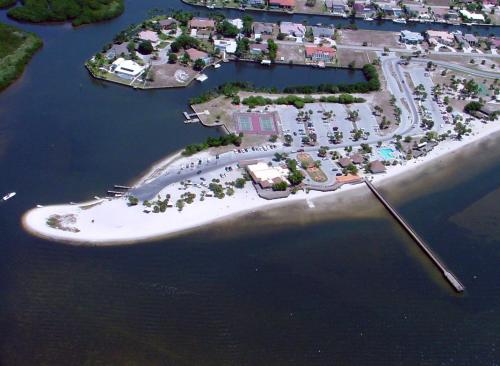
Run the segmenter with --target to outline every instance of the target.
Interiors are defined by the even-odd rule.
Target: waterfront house
[[[428,30],[425,34],[426,34],[427,40],[430,44],[434,44],[439,43],[449,46],[452,46],[454,43],[454,35],[449,32],[443,31]]]
[[[159,42],[159,37],[157,33],[153,31],[149,30],[145,30],[138,33],[138,39],[142,41],[150,41],[151,43],[155,43]]]
[[[194,18],[189,21],[188,25],[190,29],[204,30],[208,30],[211,31],[215,30],[215,21],[211,19],[203,18]]]
[[[108,51],[106,51],[105,55],[106,59],[111,60],[118,57],[122,57],[129,56],[130,53],[128,49],[128,44],[125,42],[118,44],[113,44]]]
[[[334,29],[329,27],[312,26],[310,28],[315,38],[333,38],[334,36]]]
[[[269,0],[269,2],[268,3],[270,8],[276,8],[288,10],[293,10],[293,9],[295,6],[295,0]]]
[[[496,37],[492,37],[488,40],[491,42],[491,47],[493,48],[500,49],[500,38]]]
[[[465,9],[460,9],[462,10],[459,10],[460,15],[467,21],[482,22],[486,21],[485,20],[484,16],[482,14],[469,12],[469,11]]]
[[[415,18],[427,20],[431,19],[431,15],[428,10],[428,7],[422,4],[408,3],[403,3],[403,7],[410,18]]]
[[[146,68],[131,60],[126,60],[123,58],[119,58],[113,62],[110,68],[110,71],[122,78],[130,80],[138,77],[144,70]]]
[[[454,10],[450,10],[446,12],[445,18],[449,21],[450,21],[454,22],[459,20],[460,18],[460,16],[458,12]]]
[[[328,47],[306,46],[305,51],[306,60],[307,59],[308,59],[315,62],[323,61],[321,62],[332,62],[335,58],[336,54],[336,50],[334,48]]]
[[[259,55],[267,52],[268,50],[268,44],[266,43],[254,43],[249,45],[249,50],[252,55]]]
[[[244,0],[242,3],[252,7],[262,8],[265,7],[266,3],[265,0]]]
[[[360,16],[369,17],[373,17],[376,12],[375,8],[370,4],[365,2],[366,1],[357,1],[353,3],[353,8],[356,14],[356,15]]]
[[[204,61],[206,65],[210,64],[212,61],[211,57],[205,52],[192,48],[190,48],[185,51],[193,62],[199,59],[203,60]]]
[[[325,5],[327,10],[331,12],[332,14],[340,16],[345,16],[349,9],[346,1],[344,0],[325,0]]]
[[[229,39],[222,39],[220,40],[214,40],[214,48],[220,50],[218,51],[224,52],[228,54],[234,54],[236,51],[237,47],[237,43],[235,40]]]
[[[403,9],[397,6],[393,6],[389,4],[387,4],[383,6],[381,10],[386,16],[398,18],[402,16],[403,14]]]
[[[304,37],[304,36],[306,32],[306,27],[303,25],[299,23],[285,22],[281,22],[280,27],[280,33],[282,33],[289,36],[300,37],[300,38]]]
[[[269,36],[273,34],[273,23],[254,22],[253,25],[253,30],[255,39],[261,38],[265,35]]]
[[[377,160],[373,161],[368,164],[369,171],[373,174],[378,174],[386,172],[386,167],[381,161]]]
[[[341,158],[338,160],[338,164],[343,168],[345,168],[352,164],[352,160],[350,158],[344,157],[345,158]]]
[[[402,43],[409,44],[417,44],[421,43],[424,39],[422,35],[420,33],[416,32],[412,32],[408,30],[402,30],[400,33],[400,40]]]
[[[477,44],[478,40],[473,34],[468,33],[464,35],[464,39],[470,44],[468,45],[475,46]]]
[[[158,23],[161,29],[166,30],[175,30],[177,27],[178,22],[175,19],[171,18],[167,18],[169,19],[164,19],[159,21]]]

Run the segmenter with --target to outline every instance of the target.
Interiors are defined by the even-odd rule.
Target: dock
[[[426,255],[430,258],[433,263],[441,272],[449,284],[453,287],[456,292],[461,293],[463,292],[465,288],[459,280],[433,252],[424,240],[418,236],[416,232],[404,219],[377,190],[372,183],[365,179],[365,183],[377,198],[400,224]]]
[[[114,185],[115,190],[116,189],[119,189],[128,190],[132,188],[128,186],[118,185]]]

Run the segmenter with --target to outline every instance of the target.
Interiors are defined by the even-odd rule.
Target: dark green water
[[[22,80],[0,95],[0,192],[18,191],[16,198],[0,206],[0,365],[495,365],[500,363],[500,238],[464,228],[450,219],[500,187],[500,150],[490,145],[484,154],[476,151],[449,165],[470,166],[480,164],[474,170],[450,169],[445,165],[427,172],[406,186],[413,198],[405,200],[406,190],[385,193],[467,286],[466,296],[455,296],[412,243],[375,200],[366,200],[366,208],[376,208],[372,219],[325,218],[317,223],[273,226],[266,214],[240,218],[242,225],[222,225],[177,238],[133,246],[95,249],[72,247],[33,238],[20,228],[20,215],[38,203],[50,203],[84,199],[100,193],[113,184],[130,181],[156,160],[186,144],[218,132],[180,122],[187,98],[235,76],[264,85],[285,85],[293,75],[293,82],[324,81],[325,77],[345,81],[362,76],[340,71],[328,72],[282,68],[262,71],[255,66],[227,65],[215,72],[206,83],[182,90],[141,92],[91,80],[82,66],[83,61],[125,25],[142,19],[149,8],[161,5],[154,2],[129,2],[125,15],[114,21],[73,30],[68,26],[20,26],[41,33],[46,45],[29,66]],[[482,207],[486,217],[494,214],[499,203],[492,200]],[[303,216],[304,210],[287,209],[287,214]]]

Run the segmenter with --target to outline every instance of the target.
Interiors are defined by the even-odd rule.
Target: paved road
[[[429,59],[425,59],[413,58],[411,62],[423,63],[427,64],[430,60],[434,64],[444,67],[448,69],[457,71],[476,76],[487,78],[496,79],[500,78],[500,72],[491,71],[486,71],[474,69],[459,65],[443,61],[438,61]]]

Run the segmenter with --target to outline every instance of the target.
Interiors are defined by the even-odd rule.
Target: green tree
[[[200,59],[197,59],[194,63],[194,64],[193,68],[198,71],[200,71],[205,67],[205,63],[204,60]]]
[[[269,58],[274,62],[277,56],[278,45],[276,43],[273,39],[268,39],[267,44],[268,44],[268,48]]]
[[[177,62],[178,58],[178,56],[174,53],[170,53],[168,58],[168,62],[171,64],[175,64]]]
[[[144,54],[142,55],[147,55],[151,54],[154,50],[154,48],[151,42],[149,41],[144,41],[139,44],[138,49],[139,53]]]

